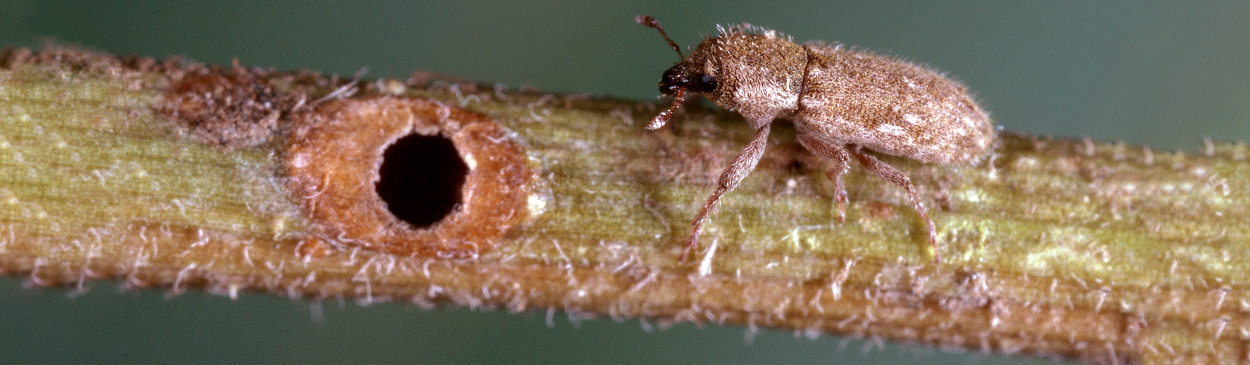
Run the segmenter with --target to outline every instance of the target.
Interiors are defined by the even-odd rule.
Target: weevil
[[[689,94],[701,94],[724,108],[739,113],[756,133],[747,146],[735,157],[719,178],[718,186],[692,221],[692,232],[681,255],[682,261],[697,243],[701,227],[722,196],[736,188],[755,167],[763,154],[772,121],[779,119],[791,119],[796,129],[798,142],[813,154],[834,163],[826,174],[835,184],[834,198],[840,221],[844,221],[848,199],[840,177],[848,171],[851,156],[873,174],[906,190],[917,214],[926,224],[929,244],[934,248],[935,262],[941,263],[935,227],[908,176],[864,151],[868,150],[927,163],[958,165],[978,163],[990,150],[996,138],[994,127],[986,112],[969,95],[965,86],[935,71],[905,61],[823,43],[798,44],[772,30],[743,25],[721,29],[719,36],[707,38],[687,57],[653,17],[642,14],[634,19],[640,24],[657,29],[682,60],[664,72],[659,83],[660,93],[675,99],[671,107],[661,112],[645,128],[652,131],[665,125]]]

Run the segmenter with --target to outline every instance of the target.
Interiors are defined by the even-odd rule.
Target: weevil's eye
[[[714,91],[718,85],[717,79],[713,76],[705,74],[700,74],[689,81],[689,87],[691,91],[706,93]]]

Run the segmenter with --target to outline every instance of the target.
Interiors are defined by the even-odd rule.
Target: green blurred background
[[[227,64],[235,57],[243,64],[349,75],[366,66],[370,77],[403,78],[416,69],[516,87],[531,85],[540,90],[655,100],[658,77],[677,57],[653,30],[633,24],[635,14],[654,14],[679,44],[690,48],[719,24],[750,23],[780,30],[799,40],[835,41],[928,64],[966,83],[1003,128],[1038,134],[1073,136],[1196,151],[1205,135],[1217,141],[1250,140],[1250,2],[1185,4],[1168,2],[1101,3],[969,1],[882,5],[874,1],[840,2],[717,1],[704,3],[655,1],[587,2],[416,2],[238,1],[164,2],[0,0],[0,45],[39,46],[46,37],[118,54],[179,55],[207,63]],[[572,323],[558,312],[551,328],[546,313],[476,312],[464,309],[424,310],[401,304],[362,306],[334,301],[316,304],[251,293],[236,300],[195,292],[173,297],[160,290],[120,291],[116,282],[93,282],[86,293],[63,289],[25,289],[23,278],[0,278],[0,362],[31,363],[236,363],[674,363],[1052,363],[1047,360],[952,353],[890,344],[882,352],[869,342],[826,336],[811,341],[785,332],[759,331],[750,342],[745,328],[683,325],[651,332],[635,321],[619,323],[604,319]]]

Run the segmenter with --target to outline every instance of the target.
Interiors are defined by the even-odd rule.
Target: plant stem
[[[845,222],[838,222],[825,163],[802,150],[787,122],[776,125],[762,162],[736,190],[726,195],[704,230],[699,247],[688,262],[678,262],[695,210],[713,189],[716,177],[753,134],[735,113],[692,106],[663,130],[649,133],[641,128],[655,112],[653,104],[583,96],[499,91],[475,84],[423,80],[363,82],[358,94],[318,104],[312,101],[345,84],[321,77],[260,73],[255,81],[307,99],[281,113],[273,137],[251,145],[213,145],[157,109],[182,77],[171,71],[122,66],[98,54],[93,67],[50,62],[16,63],[0,71],[0,252],[0,272],[28,275],[35,284],[64,285],[95,278],[125,278],[130,285],[205,289],[229,295],[248,289],[316,297],[338,296],[525,310],[549,308],[605,316],[718,322],[864,336],[958,348],[1066,357],[1092,362],[1236,362],[1245,360],[1250,260],[1250,149],[1244,144],[1216,144],[1196,155],[1084,140],[1060,140],[1004,133],[991,158],[977,166],[939,166],[880,156],[913,178],[936,224],[943,261],[935,266],[924,227],[902,190],[855,167],[843,178],[850,198]],[[395,254],[382,242],[354,242],[332,235],[300,187],[293,146],[334,142],[307,140],[322,120],[337,120],[359,99],[380,105],[409,105],[409,98],[434,100],[459,114],[461,109],[485,115],[519,145],[532,177],[521,182],[523,218],[456,259],[429,253]]]

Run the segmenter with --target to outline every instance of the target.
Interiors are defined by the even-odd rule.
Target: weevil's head
[[[661,94],[675,98],[674,105],[659,114],[646,128],[656,129],[664,125],[685,99],[688,93],[699,93],[725,108],[741,113],[752,123],[768,122],[796,108],[803,81],[803,70],[807,60],[805,50],[785,37],[780,37],[774,32],[744,25],[723,30],[719,36],[705,39],[692,53],[670,68],[662,76],[658,86]],[[640,16],[639,23],[659,29],[661,34],[680,55],[680,49],[666,35],[653,18]]]
[[[705,94],[714,92],[719,84],[714,72],[709,70],[702,70],[691,62],[685,62],[683,61],[670,68],[663,74],[659,83],[659,90],[663,95],[672,97],[683,91],[702,93]]]
[[[686,58],[669,69],[662,76],[658,86],[661,94],[675,99],[672,106],[659,114],[646,128],[650,130],[657,129],[665,124],[684,101],[688,92],[707,94],[715,91],[719,85],[715,75],[703,72]]]

